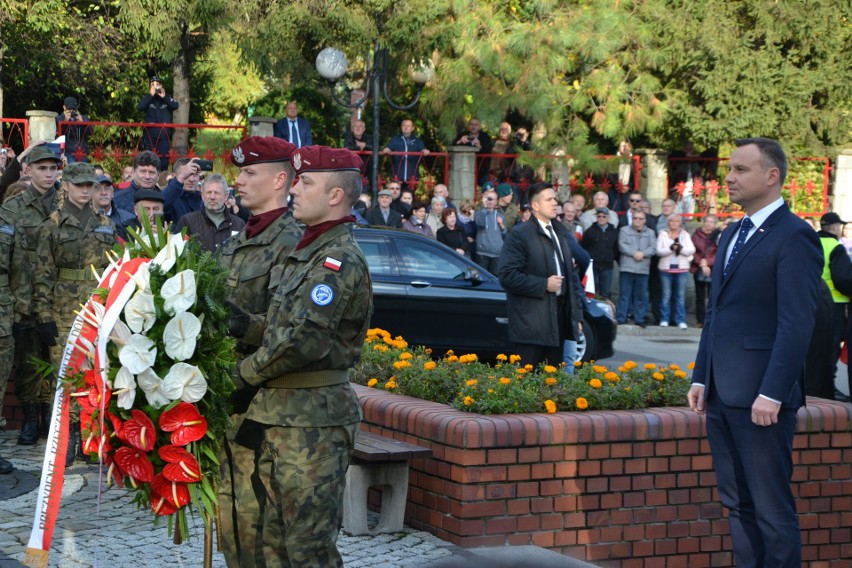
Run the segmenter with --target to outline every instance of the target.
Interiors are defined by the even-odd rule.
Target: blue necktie
[[[723,276],[727,276],[728,271],[734,260],[743,246],[750,231],[754,225],[751,219],[745,216],[741,223],[736,241],[723,271]]]
[[[301,148],[301,143],[299,134],[298,130],[297,121],[290,119],[290,142],[294,144],[297,148]]]

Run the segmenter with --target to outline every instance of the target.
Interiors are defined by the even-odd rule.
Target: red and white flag
[[[593,260],[590,260],[589,264],[587,268],[584,276],[581,282],[582,282],[587,298],[593,298],[596,293],[596,288],[593,270]]]

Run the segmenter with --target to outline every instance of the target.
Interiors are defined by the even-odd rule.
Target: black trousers
[[[558,297],[557,320],[560,340],[556,346],[515,343],[513,349],[515,354],[520,355],[522,364],[530,364],[537,366],[540,364],[550,364],[557,367],[563,360],[563,344],[565,339],[573,339],[573,333],[570,329],[566,330],[565,314],[567,298],[563,295]]]

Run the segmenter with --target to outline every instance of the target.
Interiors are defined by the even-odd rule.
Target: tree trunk
[[[191,75],[191,60],[193,56],[190,47],[190,40],[188,32],[188,27],[184,21],[181,25],[180,49],[173,65],[173,97],[181,104],[173,116],[173,122],[181,124],[189,123],[190,109],[190,95],[189,82]],[[188,128],[176,128],[171,145],[179,155],[186,155],[189,147],[188,134]]]

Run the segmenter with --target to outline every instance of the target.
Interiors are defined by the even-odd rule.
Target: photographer
[[[177,221],[186,214],[200,210],[203,206],[202,196],[199,191],[201,171],[212,171],[212,162],[206,160],[182,158],[176,160],[173,171],[174,175],[163,191],[164,205],[164,220],[170,222]]]
[[[87,157],[89,150],[86,138],[91,132],[91,126],[80,124],[59,124],[63,122],[85,123],[89,121],[88,117],[80,113],[78,107],[78,100],[73,97],[64,98],[63,111],[56,119],[58,133],[65,136],[65,146],[64,153],[69,164],[77,162],[88,162]]]
[[[144,122],[152,124],[170,124],[172,120],[172,112],[180,107],[178,101],[167,95],[160,78],[156,75],[151,77],[149,84],[149,93],[143,97],[137,106],[138,110],[144,112]],[[146,127],[139,146],[141,150],[151,150],[157,153],[161,159],[160,170],[165,172],[168,168],[172,128],[160,127]]]

